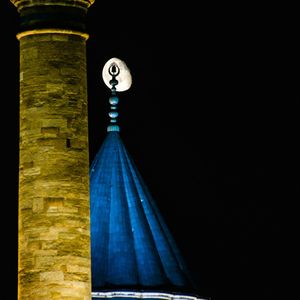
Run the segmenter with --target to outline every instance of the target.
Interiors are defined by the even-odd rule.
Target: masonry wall
[[[86,300],[91,298],[90,273],[90,228],[88,135],[85,37],[69,33],[41,33],[26,35],[20,38],[20,151],[19,194],[19,299],[35,299]]]

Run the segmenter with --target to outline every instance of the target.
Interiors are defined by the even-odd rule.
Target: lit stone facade
[[[92,1],[54,1],[30,0],[25,1],[11,0],[17,7],[20,14],[20,32],[17,36],[20,42],[20,146],[19,175],[19,276],[18,299],[34,299],[87,300],[91,298],[90,219],[89,190],[88,126],[87,109],[86,50],[86,35],[84,31],[83,17]],[[71,15],[67,12],[71,6]]]

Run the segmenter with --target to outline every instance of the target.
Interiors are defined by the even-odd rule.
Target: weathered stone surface
[[[46,33],[25,36],[20,39],[20,95],[20,157],[19,180],[19,300],[30,299],[61,299],[84,300],[90,299],[91,292],[90,279],[90,234],[88,134],[86,67],[85,39],[74,34]]]

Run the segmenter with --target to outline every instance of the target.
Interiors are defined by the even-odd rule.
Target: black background
[[[153,195],[199,286],[199,295],[209,296],[213,299],[272,299],[282,292],[278,278],[281,265],[279,237],[283,235],[282,219],[278,217],[279,203],[276,199],[280,189],[274,180],[278,173],[279,161],[274,153],[273,138],[278,132],[271,109],[280,93],[276,84],[276,54],[273,46],[274,28],[269,19],[270,11],[261,7],[213,4],[209,5],[185,6],[174,4],[170,7],[143,3],[130,7],[125,3],[104,4],[98,0],[89,10],[87,25],[90,36],[87,45],[90,161],[94,157],[106,135],[109,90],[104,84],[101,77],[102,67],[110,57],[118,57],[126,62],[131,71],[133,82],[131,89],[120,94],[119,117],[122,138]],[[8,1],[1,1],[1,32],[2,66],[1,70],[2,108],[2,139],[1,148],[4,153],[2,216],[3,249],[6,257],[2,265],[6,286],[11,286],[10,299],[16,299],[17,281],[17,207],[18,165],[18,66],[19,61],[18,42],[15,37],[18,30],[18,15],[12,4]]]

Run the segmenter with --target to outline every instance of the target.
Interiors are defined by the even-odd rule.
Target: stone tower
[[[86,35],[85,20],[88,8],[95,0],[10,0],[17,8],[20,15],[20,31],[17,35],[20,45],[20,130],[19,191],[19,226],[18,299],[61,299],[87,300],[91,298],[89,178],[87,99],[86,56]]]

